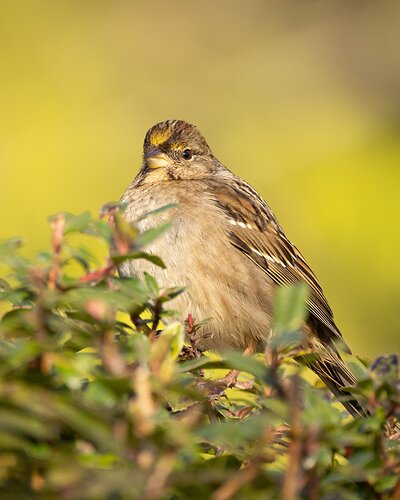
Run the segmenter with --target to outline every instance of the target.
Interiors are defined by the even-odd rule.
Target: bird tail
[[[342,338],[338,330],[334,340],[332,337],[332,331],[318,321],[310,317],[310,321],[305,324],[307,344],[305,347],[309,349],[308,354],[303,354],[295,358],[298,362],[310,368],[325,384],[352,416],[356,417],[360,416],[365,417],[370,414],[367,408],[350,392],[349,388],[357,386],[357,380],[353,374],[346,365],[339,353],[338,348],[350,354],[350,350]]]
[[[318,358],[308,363],[309,368],[314,371],[343,405],[351,415],[355,417],[360,416],[368,416],[369,412],[346,388],[350,386],[355,386],[357,382],[354,376],[347,367],[340,355],[332,348],[326,348],[324,353]]]

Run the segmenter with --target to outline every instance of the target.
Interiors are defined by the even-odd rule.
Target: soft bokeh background
[[[29,253],[48,245],[47,215],[63,210],[78,212],[88,208],[94,212],[106,201],[117,200],[140,166],[142,141],[146,131],[153,123],[168,118],[183,118],[198,125],[221,161],[256,187],[273,208],[290,237],[303,252],[318,275],[335,312],[338,323],[356,354],[371,356],[400,349],[399,305],[400,285],[399,187],[400,183],[400,3],[396,1],[267,1],[263,0],[141,1],[13,1],[0,3],[0,191],[1,237],[24,235]]]

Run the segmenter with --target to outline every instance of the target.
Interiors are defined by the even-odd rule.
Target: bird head
[[[195,126],[181,120],[168,120],[154,125],[147,133],[144,140],[142,173],[150,177],[152,181],[163,180],[199,179],[211,174],[217,166],[217,162],[204,138]]]

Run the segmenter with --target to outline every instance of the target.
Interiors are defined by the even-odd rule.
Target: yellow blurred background
[[[88,208],[95,213],[104,202],[118,199],[141,165],[141,145],[146,130],[157,121],[176,117],[197,124],[221,162],[254,185],[273,208],[289,236],[301,250],[317,274],[335,313],[337,321],[354,352],[369,357],[399,349],[400,255],[399,217],[400,199],[400,3],[396,1],[269,1],[263,0],[141,1],[15,0],[0,3],[0,151],[1,181],[0,193],[1,237],[24,236],[29,253],[48,245],[47,216],[61,210],[79,212]]]

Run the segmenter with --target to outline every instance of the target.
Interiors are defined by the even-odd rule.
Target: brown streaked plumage
[[[180,120],[160,122],[149,130],[144,140],[144,163],[139,173],[123,195],[122,200],[127,203],[126,218],[134,223],[143,213],[171,203],[176,204],[175,208],[139,222],[142,229],[159,224],[172,216],[172,226],[167,233],[151,245],[150,251],[160,256],[168,267],[164,271],[147,262],[132,261],[124,263],[119,271],[124,276],[146,271],[154,275],[162,286],[182,285],[187,287],[187,291],[174,300],[173,306],[184,320],[189,312],[198,320],[210,318],[206,326],[202,328],[201,348],[218,350],[225,348],[262,350],[271,333],[272,321],[272,304],[274,289],[277,285],[293,285],[303,282],[308,284],[310,292],[308,300],[309,317],[304,327],[308,346],[320,354],[318,359],[309,364],[336,396],[348,396],[343,387],[355,384],[355,379],[338,354],[337,345],[347,348],[334,320],[332,311],[314,274],[297,248],[290,242],[269,206],[251,186],[224,167],[212,153],[207,143],[196,127]],[[365,413],[355,400],[343,403],[351,413]]]

